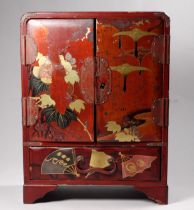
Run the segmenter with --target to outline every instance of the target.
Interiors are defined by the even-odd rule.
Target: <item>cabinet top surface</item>
[[[166,21],[169,22],[169,17],[163,12],[158,11],[148,12],[126,12],[128,11],[122,12],[109,12],[105,11],[101,12],[95,11],[97,12],[29,12],[24,14],[21,19],[21,22],[26,21],[33,18],[51,18],[49,19],[56,18],[134,18],[143,17],[141,18],[148,17],[160,17]]]

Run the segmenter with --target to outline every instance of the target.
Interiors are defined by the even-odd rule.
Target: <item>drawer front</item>
[[[79,180],[83,182],[86,180],[118,180],[151,181],[160,181],[160,152],[160,148],[148,148],[144,147],[132,148],[124,148],[122,147],[118,148],[108,147],[110,148],[90,147],[78,147],[72,148],[68,147],[30,147],[30,176],[31,180]]]

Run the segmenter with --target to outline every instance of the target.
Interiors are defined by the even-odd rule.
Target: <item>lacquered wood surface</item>
[[[148,12],[89,12],[51,13],[29,13],[23,16],[21,23],[21,66],[23,106],[24,114],[33,113],[29,119],[23,115],[24,172],[24,203],[32,203],[49,192],[56,189],[58,185],[131,185],[142,191],[151,199],[159,203],[167,203],[168,189],[167,191],[168,128],[166,124],[158,125],[152,118],[156,117],[167,122],[168,114],[168,103],[163,108],[163,99],[168,102],[169,76],[169,34],[170,30],[169,19],[164,13]],[[57,158],[51,153],[62,149],[66,156],[75,157],[75,168],[78,175],[57,174],[49,175],[42,172],[50,173],[53,169],[60,170],[46,163],[48,159]],[[124,63],[135,66],[139,65],[151,69],[134,72],[123,78],[120,72],[111,70],[112,66],[117,66]],[[128,37],[113,34],[123,31],[133,30],[135,27],[153,34],[142,38],[136,43]],[[30,77],[34,75],[46,85],[46,91],[34,92],[30,85]],[[149,159],[152,163],[140,173],[140,168],[135,168],[138,173],[134,174],[134,164],[140,157],[134,155],[140,155],[146,163]],[[41,67],[44,71],[38,70],[40,74],[33,74],[34,68],[42,66],[36,56],[36,49],[48,61],[45,66]],[[132,135],[127,138],[114,138],[123,131],[122,136],[133,134],[128,122],[134,121],[139,133],[138,137]],[[162,98],[158,107],[160,114],[152,116],[153,101]],[[44,105],[48,108],[54,105],[51,109],[56,115],[50,123],[47,112],[41,112],[45,109]],[[143,48],[155,51],[142,58],[140,64],[138,58]],[[155,40],[155,34],[161,35],[162,48],[153,48],[153,43],[160,43]],[[28,110],[27,104],[34,104],[29,97],[38,97],[37,105]],[[73,81],[66,78],[68,71],[75,70]],[[110,121],[116,121],[116,127],[109,126],[108,131],[106,124]],[[32,119],[37,113],[38,119],[35,124],[29,126],[36,118]],[[126,155],[128,159],[121,159],[120,153]],[[41,171],[41,165],[46,161],[45,168]],[[50,96],[46,103],[44,93]],[[70,104],[78,99],[82,99],[76,104]],[[67,63],[61,62],[61,54]],[[71,63],[72,68],[68,68],[67,62]],[[111,85],[109,80],[110,76],[107,72],[111,72]],[[113,95],[109,94],[110,84]],[[63,116],[63,120],[59,119],[59,113]],[[70,148],[68,154],[64,148]],[[59,160],[54,159],[54,164]],[[121,31],[120,25],[124,25]],[[91,161],[91,157],[97,157]],[[64,117],[65,113],[69,117]],[[65,162],[60,162],[63,166]],[[101,77],[97,77],[101,73]]]

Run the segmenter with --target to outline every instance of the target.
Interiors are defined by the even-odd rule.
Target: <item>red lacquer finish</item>
[[[30,147],[30,178],[33,180],[62,180],[66,181],[68,178],[74,180],[74,179],[82,181],[87,180],[101,180],[105,179],[112,180],[120,180],[155,181],[160,181],[160,148],[150,148],[149,151],[146,147],[132,148],[127,149],[120,147],[117,148],[113,147],[109,147],[105,148],[101,147],[95,147],[91,148],[87,147],[81,148],[82,147],[66,148],[61,148]],[[69,162],[61,157],[65,154],[70,162],[72,159],[71,167],[67,167],[66,171],[63,166],[60,169],[60,161],[57,165],[57,160],[64,160],[65,164]],[[53,174],[53,167],[57,166],[58,164],[58,170],[63,174]],[[115,168],[114,173],[110,174],[108,172],[106,177],[104,172],[112,171],[113,168]],[[72,154],[68,154],[68,150],[76,156],[74,158]],[[99,158],[103,159],[104,165],[100,162]],[[49,157],[48,156],[54,152],[56,152],[56,154]],[[90,161],[96,161],[95,165]],[[132,172],[126,175],[124,175],[128,172]],[[44,173],[44,171],[48,171],[48,173]],[[93,171],[92,175],[89,171]],[[108,159],[106,162],[106,157]],[[85,169],[87,173],[84,172]],[[61,154],[60,156],[56,155]]]
[[[48,192],[53,190],[62,185],[130,185],[143,192],[151,199],[161,204],[166,204],[168,200],[167,173],[168,132],[169,48],[169,35],[170,31],[169,18],[162,12],[70,12],[68,13],[29,13],[23,16],[21,22],[21,53],[22,99],[24,162],[24,203],[32,203],[41,198]]]
[[[27,97],[32,97],[39,108],[39,115],[37,120],[29,128],[29,137],[30,141],[55,141],[76,142],[80,141],[82,142],[93,141],[94,131],[93,127],[94,123],[93,115],[94,107],[93,101],[87,104],[85,101],[80,87],[81,83],[81,75],[85,60],[94,58],[94,53],[93,48],[94,48],[92,31],[94,26],[93,19],[30,19],[26,26],[27,28],[26,35],[34,41],[37,51],[37,55],[34,61],[29,64],[30,68],[28,72],[29,74],[29,92]],[[90,71],[94,72],[94,69],[88,68],[85,74],[86,74]],[[89,80],[92,80],[94,74],[90,73]],[[25,51],[29,58],[32,53]],[[77,108],[70,108],[77,104]],[[86,91],[86,96],[91,91]],[[91,35],[84,35],[88,32]],[[49,109],[53,105],[53,109]]]
[[[152,109],[154,105],[154,102],[163,97],[162,90],[163,77],[162,64],[153,58],[154,51],[152,46],[157,45],[156,37],[164,34],[163,20],[160,18],[146,18],[141,20],[130,18],[132,19],[97,19],[97,56],[102,57],[106,60],[112,72],[111,76],[111,93],[105,103],[97,105],[97,131],[98,141],[110,141],[114,138],[119,141],[124,140],[117,134],[110,135],[110,130],[108,129],[110,121],[113,121],[121,126],[121,132],[125,129],[124,134],[128,131],[137,138],[133,140],[150,141],[161,141],[161,127],[156,126],[152,118],[153,114]]]
[[[55,185],[44,185],[40,186],[39,184],[39,186],[33,185],[24,185],[23,188],[23,197],[24,203],[29,204],[30,204],[39,199],[45,196],[48,192],[53,191],[58,187]]]

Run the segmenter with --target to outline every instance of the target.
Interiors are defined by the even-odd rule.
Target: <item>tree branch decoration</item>
[[[43,123],[45,122],[49,124],[55,121],[60,128],[66,128],[70,124],[72,120],[79,122],[82,127],[92,141],[92,137],[86,126],[77,115],[81,113],[81,111],[85,110],[85,102],[81,99],[73,99],[71,95],[68,91],[69,85],[74,89],[75,83],[79,83],[80,79],[76,67],[76,60],[69,52],[64,56],[59,54],[59,59],[63,69],[54,71],[53,65],[49,58],[40,53],[38,53],[36,60],[39,65],[33,66],[32,74],[30,80],[30,90],[32,91],[32,95],[41,110],[41,122]],[[60,91],[60,94],[56,93],[56,89]],[[59,101],[60,103],[55,102]]]
[[[113,37],[118,36],[127,36],[131,38],[132,40],[133,38],[135,48],[134,53],[134,55],[137,59],[138,55],[138,42],[142,37],[149,36],[156,36],[157,34],[153,32],[144,31],[138,28],[135,28],[129,31],[121,31],[114,34]]]
[[[127,78],[128,74],[129,74],[136,71],[149,71],[150,69],[146,67],[140,66],[134,66],[127,63],[124,64],[116,66],[112,66],[110,67],[112,71],[114,71],[119,72],[122,76],[123,74],[124,80],[123,87],[123,91],[125,92],[127,88],[126,86],[127,82]]]

